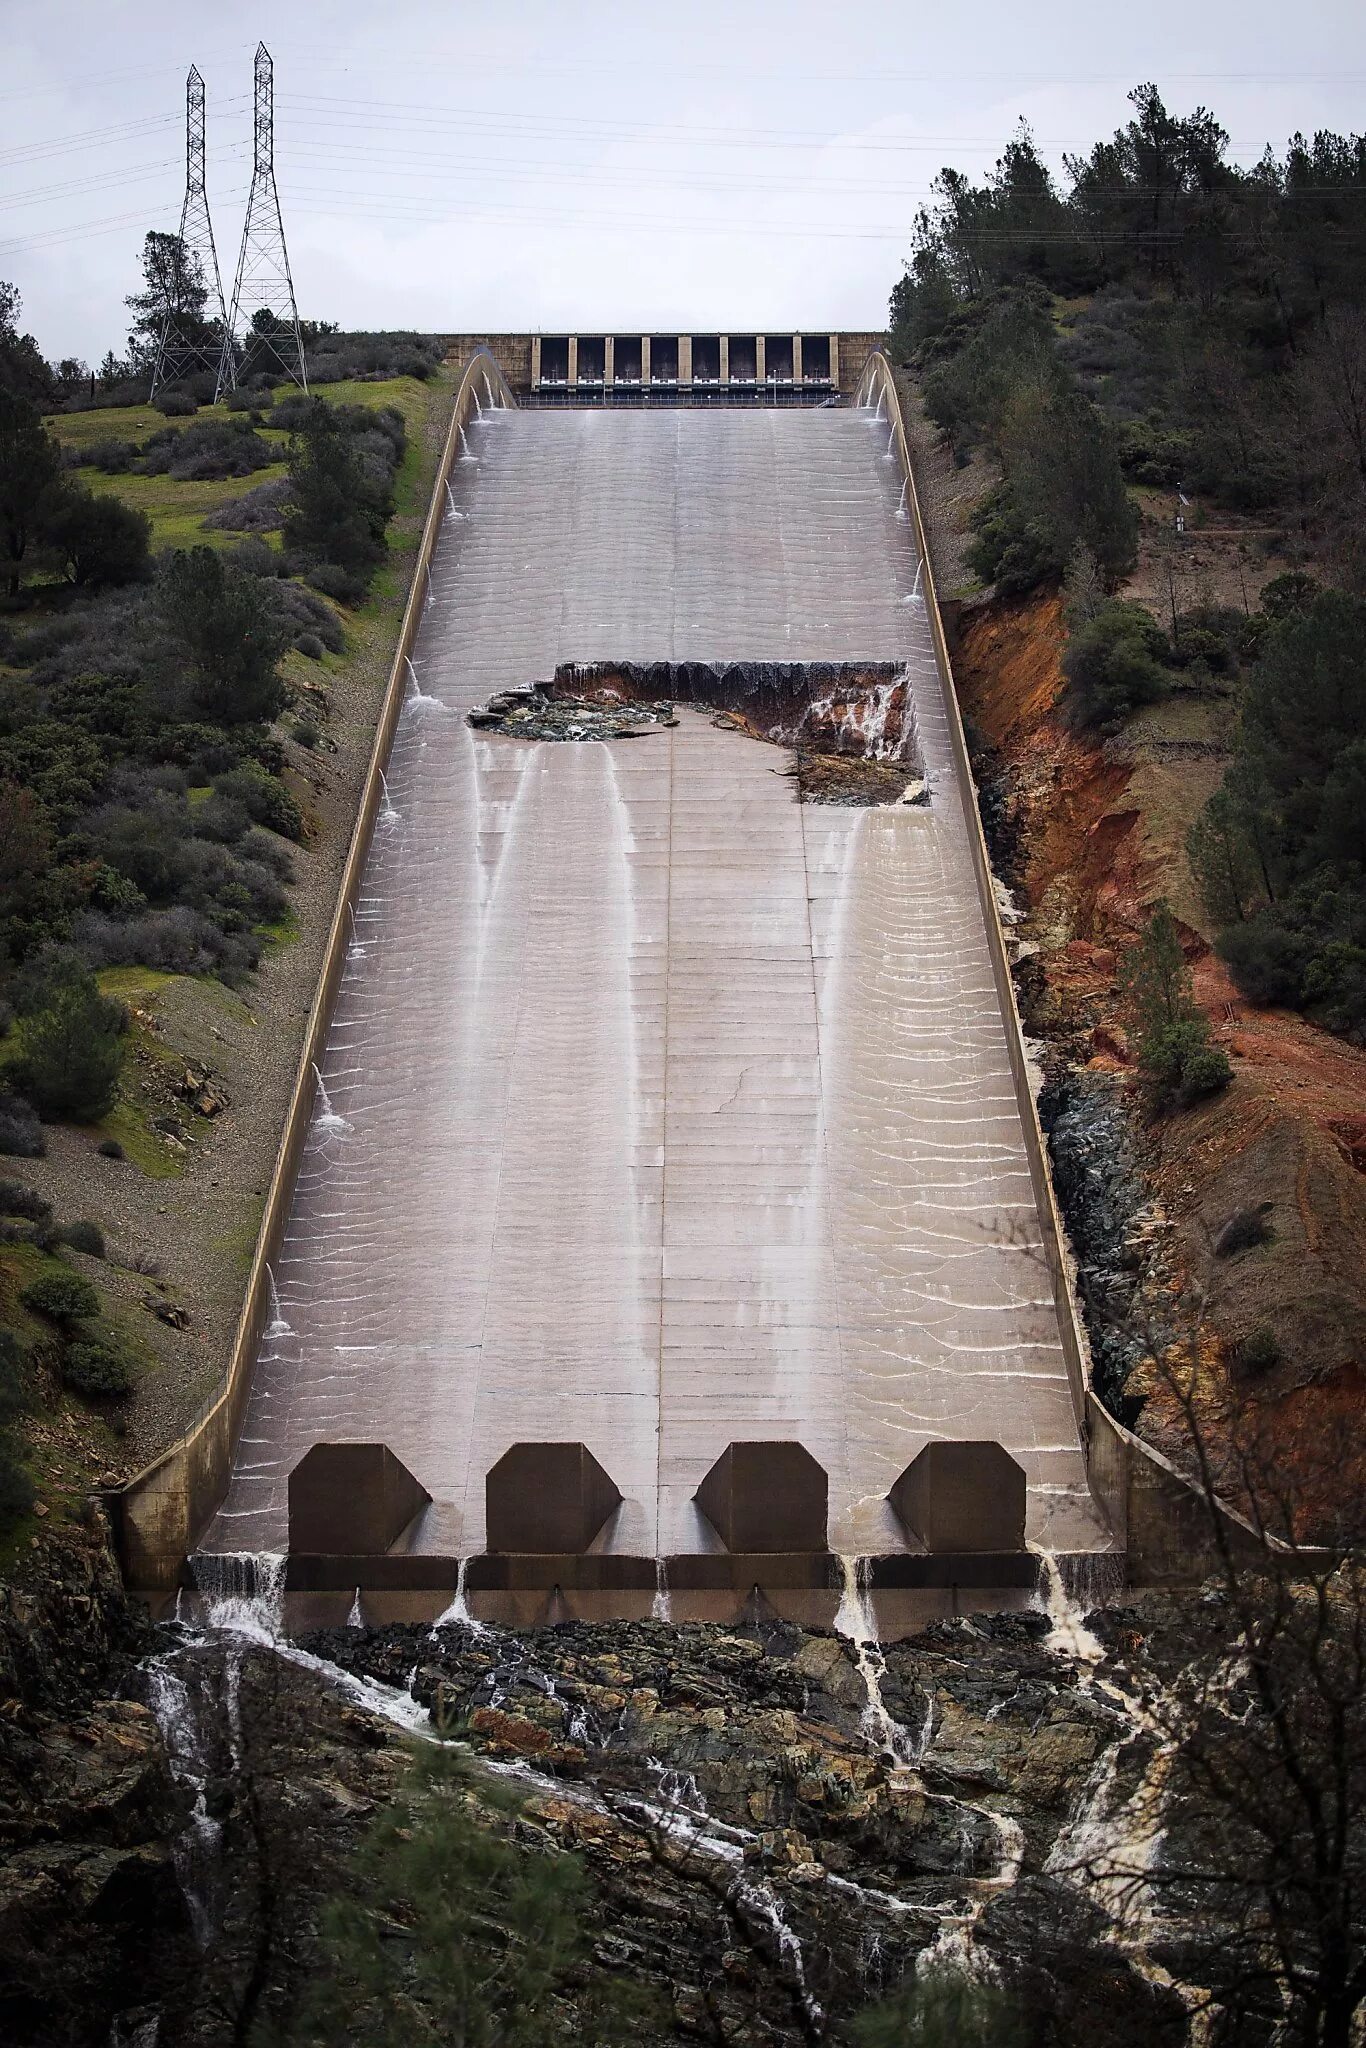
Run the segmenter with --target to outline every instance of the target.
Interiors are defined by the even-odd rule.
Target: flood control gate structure
[[[858,406],[807,411],[522,410],[465,387],[410,618],[413,679],[396,674],[369,837],[359,839],[315,1040],[328,1106],[303,1085],[236,1378],[206,1426],[133,1483],[123,1503],[124,1549],[135,1584],[171,1585],[195,1542],[202,1556],[290,1552],[288,1585],[326,1605],[362,1588],[430,1614],[461,1588],[499,1615],[737,1611],[756,1587],[795,1618],[830,1619],[844,1558],[873,1558],[873,1581],[927,1601],[1032,1579],[1026,1543],[1079,1554],[1112,1551],[1135,1504],[1164,1527],[1172,1478],[1149,1459],[1147,1496],[1128,1477],[1138,1450],[1089,1403],[976,814],[889,376],[878,358]],[[570,666],[867,664],[899,676],[926,802],[857,808],[797,802],[783,753],[702,707],[610,745],[526,741],[470,726],[471,709]]]

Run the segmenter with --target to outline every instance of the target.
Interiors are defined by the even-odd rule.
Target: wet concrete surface
[[[1087,1491],[931,644],[884,428],[859,411],[731,411],[498,413],[474,429],[456,479],[400,727],[323,1070],[324,1087],[276,1274],[281,1313],[262,1345],[235,1478],[207,1550],[284,1549],[287,1472],[316,1440],[384,1441],[433,1496],[414,1547],[467,1555],[484,1547],[484,1475],[515,1440],[582,1441],[624,1495],[597,1546],[649,1556],[718,1547],[691,1494],[730,1440],[797,1438],[829,1472],[831,1549],[857,1555],[905,1547],[884,1494],[927,1440],[995,1437],[1027,1470],[1029,1538],[1073,1550],[1107,1540]],[[612,746],[534,743],[472,731],[465,714],[497,690],[548,678],[562,661],[887,659],[908,665],[930,805],[846,810],[798,804],[782,753],[683,706],[677,726]]]

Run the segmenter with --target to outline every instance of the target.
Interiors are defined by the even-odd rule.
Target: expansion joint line
[[[668,1192],[668,1134],[673,845],[675,773],[675,735],[671,730],[665,734],[668,750],[668,792],[665,876],[663,1036],[661,1066],[660,1134],[661,1138],[659,1296],[656,1377],[656,1510],[655,1541],[656,1557],[663,1557],[662,1500],[662,1472]]]
[[[849,1448],[849,1416],[851,1399],[844,1345],[845,1326],[841,1298],[841,1277],[836,1225],[835,1181],[831,1166],[830,1143],[830,1102],[827,1090],[827,1051],[811,909],[811,877],[807,827],[807,807],[798,788],[794,795],[799,811],[803,858],[803,878],[808,952],[811,964],[816,1046],[819,1155],[824,1174],[826,1235],[828,1239],[836,1326],[836,1346],[843,1399],[839,1405],[843,1438],[845,1476],[851,1471]],[[864,817],[870,814],[860,812],[849,832],[843,860],[847,868]],[[827,990],[838,963],[833,956],[826,961]]]

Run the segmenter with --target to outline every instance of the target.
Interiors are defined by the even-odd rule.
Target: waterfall
[[[485,398],[491,410],[496,406],[487,370],[483,371]]]
[[[895,517],[900,521],[904,522],[909,518],[907,503],[909,479],[903,479],[900,497]]]
[[[385,826],[391,826],[399,822],[400,814],[394,807],[391,800],[386,777],[381,769],[380,774],[382,798],[377,817],[377,822]]]
[[[842,1598],[834,1622],[835,1631],[854,1646],[856,1665],[868,1696],[863,1719],[864,1732],[877,1748],[900,1766],[909,1767],[919,1762],[928,1739],[928,1723],[923,1740],[918,1746],[907,1729],[892,1716],[882,1695],[882,1681],[887,1668],[880,1646],[876,1618],[870,1595],[868,1558],[839,1557],[843,1586]]]
[[[467,1589],[468,1557],[461,1557],[458,1563],[456,1591],[451,1603],[437,1618],[430,1633],[434,1638],[439,1630],[447,1626],[463,1626],[479,1636],[487,1633],[486,1625],[476,1619],[468,1605]]]
[[[1079,1664],[1089,1667],[1099,1663],[1105,1655],[1104,1647],[1087,1625],[1081,1609],[1068,1595],[1056,1558],[1048,1550],[1038,1549],[1036,1554],[1040,1557],[1042,1605],[1052,1624],[1049,1649]]]
[[[665,1622],[671,1621],[670,1595],[667,1582],[667,1561],[661,1556],[656,1559],[656,1585],[651,1614],[652,1619]]]
[[[462,463],[476,463],[478,459],[469,448],[465,427],[462,423],[458,430],[459,445],[462,451],[458,459]]]
[[[211,1771],[211,1761],[195,1698],[187,1681],[164,1659],[154,1660],[144,1667],[147,1684],[147,1703],[160,1731],[175,1784],[191,1800],[187,1828],[173,1841],[173,1863],[198,1947],[206,1948],[212,1935],[214,1917],[209,1899],[222,1836],[221,1824],[207,1812],[207,1787]]]
[[[203,1601],[207,1626],[268,1644],[277,1643],[281,1635],[287,1556],[279,1552],[228,1552],[215,1554],[195,1552],[189,1560],[195,1586]]]
[[[352,1604],[347,1617],[347,1627],[351,1629],[361,1629],[365,1626],[361,1598],[361,1590],[358,1585],[355,1589]]]
[[[482,420],[483,416],[483,407],[477,391],[472,389],[472,395],[475,405],[477,418]]]

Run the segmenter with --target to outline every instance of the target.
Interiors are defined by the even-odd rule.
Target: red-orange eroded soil
[[[1062,623],[1057,597],[966,607],[958,622],[955,674],[965,716],[1008,772],[1011,816],[1018,833],[1022,935],[1036,944],[1044,984],[1033,1007],[1033,1025],[1094,1067],[1133,1077],[1117,965],[1153,902],[1165,894],[1179,911],[1198,996],[1235,1068],[1234,1083],[1222,1096],[1142,1128],[1145,1159],[1154,1191],[1175,1231],[1178,1269],[1204,1295],[1207,1412],[1226,1407],[1275,1447],[1281,1472],[1296,1482],[1304,1526],[1322,1527],[1366,1494],[1366,1056],[1292,1012],[1254,1009],[1237,991],[1197,923],[1203,917],[1183,856],[1184,826],[1218,780],[1219,762],[1141,744],[1109,748],[1068,728],[1060,715]],[[1271,1239],[1224,1259],[1213,1255],[1213,1240],[1236,1211],[1263,1207]],[[1281,1362],[1257,1380],[1242,1378],[1230,1362],[1240,1339],[1270,1329],[1280,1346]],[[1151,1393],[1139,1427],[1177,1455],[1182,1433],[1170,1398],[1159,1384]]]

